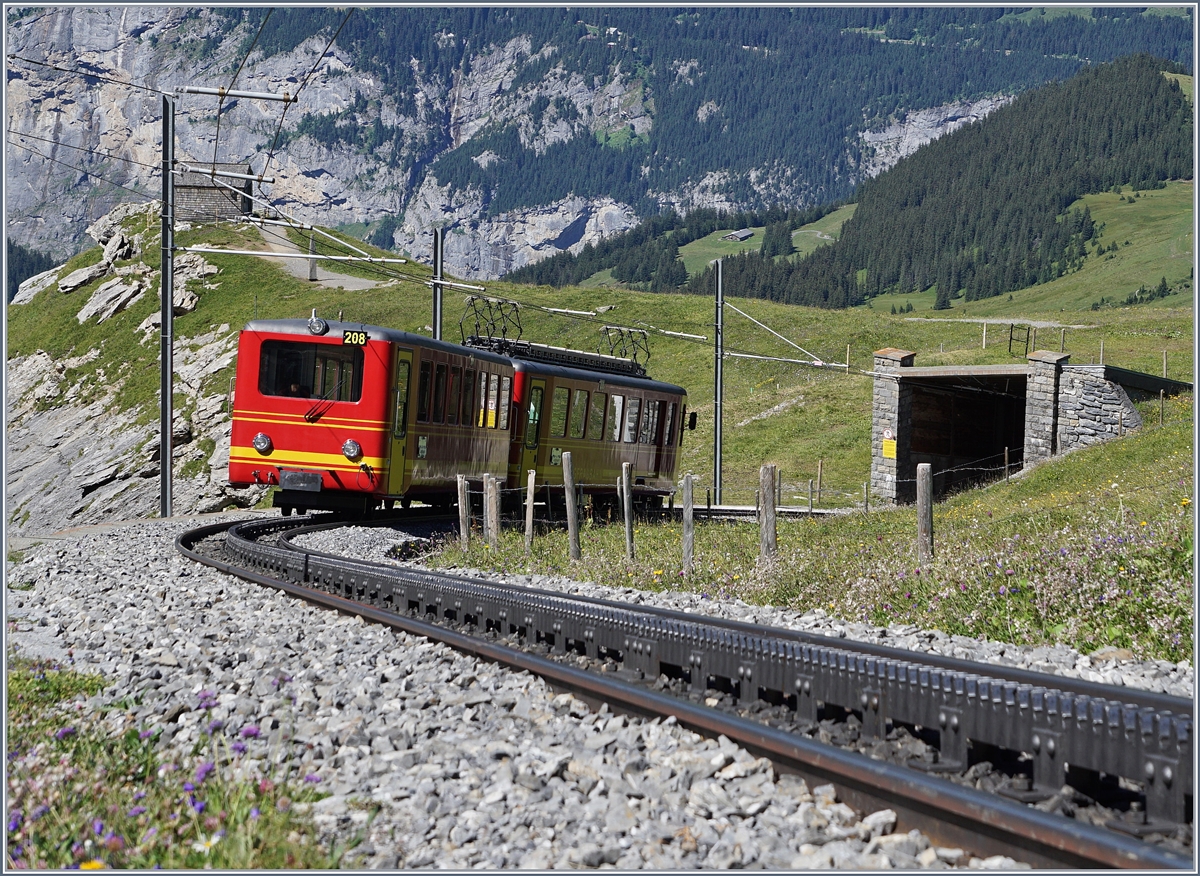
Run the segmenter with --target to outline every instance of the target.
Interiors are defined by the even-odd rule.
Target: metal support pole
[[[917,547],[918,561],[921,565],[925,565],[933,559],[932,475],[930,463],[920,463],[917,467]]]
[[[317,271],[317,267],[316,258],[309,259],[309,281],[314,282],[318,280]],[[310,232],[309,246],[308,250],[310,254],[315,254],[315,236]]]
[[[816,485],[816,489],[817,503],[820,504],[822,500],[823,461],[823,459],[819,459],[818,463]]]
[[[986,350],[987,336],[987,323],[985,322],[983,323],[982,342],[982,349]]]
[[[174,291],[173,266],[174,238],[174,139],[175,135],[174,102],[170,96],[163,95],[162,147],[163,151],[162,169],[161,267],[160,286],[161,308],[160,439],[160,516],[166,518],[172,516],[172,482],[173,364],[173,295]]]
[[[573,472],[572,455],[569,451],[562,454],[562,463],[564,486],[564,495],[569,541],[569,555],[572,560],[581,560],[578,519],[578,510]]]
[[[1009,448],[1006,446],[1004,449],[1004,459],[1005,479],[1007,483],[1009,480]]]
[[[1065,352],[1065,328],[1062,328],[1060,335],[1060,353]]]
[[[689,576],[692,570],[694,555],[694,504],[693,499],[694,491],[693,476],[689,474],[684,477],[683,486],[682,569],[685,576]]]
[[[481,521],[482,527],[482,536],[485,542],[490,544],[490,516],[489,509],[490,487],[490,474],[485,473],[483,476],[482,489],[482,517]]]
[[[434,230],[433,251],[433,306],[432,321],[433,339],[442,340],[442,320],[443,286],[441,282],[444,278],[443,267],[444,235],[444,228],[438,228]]]
[[[720,505],[722,501],[722,451],[723,429],[723,311],[724,300],[722,260],[717,259],[717,278],[715,326],[715,399],[714,422],[714,480],[713,489],[716,505]]]
[[[498,480],[495,476],[488,475],[485,490],[487,501],[488,541],[493,551],[497,551],[499,546],[500,513],[500,488]]]

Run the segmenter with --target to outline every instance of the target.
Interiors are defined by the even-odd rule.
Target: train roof
[[[298,335],[308,338],[323,337],[336,337],[346,330],[365,331],[370,340],[404,344],[440,350],[460,355],[468,355],[486,361],[511,364],[515,370],[534,374],[590,381],[602,380],[605,384],[645,389],[665,393],[686,395],[686,390],[679,386],[630,374],[610,373],[516,358],[476,347],[469,347],[403,331],[356,322],[325,320],[326,330],[318,335],[311,331],[305,318],[286,319],[257,319],[245,324],[243,331]]]

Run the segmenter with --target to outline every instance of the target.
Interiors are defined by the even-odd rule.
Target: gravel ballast
[[[215,719],[230,739],[252,725],[262,731],[229,768],[246,777],[281,773],[314,777],[328,797],[310,806],[320,841],[329,845],[364,836],[343,863],[356,868],[439,867],[586,867],[651,868],[759,866],[773,868],[1018,867],[1010,858],[973,858],[959,850],[936,848],[920,833],[894,834],[895,816],[889,810],[860,816],[836,800],[831,786],[810,787],[724,739],[706,740],[669,720],[648,721],[591,709],[568,693],[557,695],[538,678],[501,669],[433,643],[338,615],[197,565],[175,553],[173,539],[199,521],[172,520],[84,534],[32,547],[7,568],[6,606],[10,646],[19,655],[46,657],[103,674],[110,685],[81,710],[113,731],[161,728],[161,759],[192,766],[191,751]],[[510,582],[779,624],[855,637],[881,634],[814,613],[796,615],[732,603],[718,604],[692,596],[613,591],[556,577],[506,576]],[[1144,678],[1173,693],[1191,696],[1191,667],[1113,663],[1127,683]],[[357,527],[328,549],[376,559],[403,536],[384,530]],[[911,631],[888,631],[877,640],[896,645],[968,650],[970,641]],[[1067,673],[1102,672],[1052,648],[1014,666],[1053,662]],[[1025,649],[974,643],[985,660],[1018,660]],[[216,707],[202,710],[200,692],[215,694]],[[137,698],[141,705],[107,710],[108,705]],[[371,803],[381,808],[368,825]]]

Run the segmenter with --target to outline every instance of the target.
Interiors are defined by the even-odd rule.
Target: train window
[[[538,430],[543,404],[544,389],[540,385],[531,389],[528,416],[528,420],[525,443],[527,448],[535,448],[538,444]]]
[[[508,375],[500,378],[500,395],[498,405],[497,429],[506,430],[509,428],[509,412],[511,396],[511,379]]]
[[[478,405],[475,420],[476,426],[482,428],[486,426],[487,397],[487,392],[488,376],[487,372],[480,371],[479,375],[478,388]]]
[[[433,393],[433,423],[440,423],[444,421],[445,409],[447,365],[440,363],[436,365]]]
[[[446,417],[446,424],[453,425],[458,423],[460,400],[462,389],[462,368],[455,366],[450,368],[447,388]]]
[[[667,412],[664,427],[662,446],[667,447],[671,447],[674,433],[674,422],[676,407],[676,402],[670,402],[667,407]]]
[[[554,389],[549,433],[551,437],[564,437],[566,433],[567,415],[567,410],[569,398],[569,390],[565,387],[558,387]]]
[[[626,413],[624,434],[622,439],[626,443],[635,443],[637,436],[637,430],[639,422],[639,416],[642,399],[631,397],[628,402]]]
[[[624,396],[614,394],[610,398],[608,410],[609,436],[609,440],[615,442],[620,441],[624,407]]]
[[[432,367],[432,362],[421,362],[419,370],[418,397],[417,404],[417,422],[429,422]]]
[[[570,426],[569,433],[570,437],[579,439],[583,438],[586,424],[586,415],[589,391],[578,389],[574,391],[570,415]]]
[[[601,440],[603,436],[604,417],[607,401],[607,394],[598,392],[593,394],[588,420],[587,437],[592,440]]]
[[[655,443],[655,440],[659,418],[659,408],[660,402],[648,400],[645,406],[643,413],[641,430],[639,434],[639,443],[644,444],[650,444]]]
[[[487,428],[497,428],[498,393],[499,375],[495,374],[490,375],[487,399]]]
[[[359,347],[274,340],[263,341],[260,359],[259,392],[264,395],[308,398],[315,397],[355,402],[360,401],[362,386],[363,350]]]
[[[403,438],[406,433],[408,402],[408,393],[410,370],[410,363],[404,359],[397,362],[395,393],[396,399],[395,409],[394,432],[396,437]]]
[[[475,409],[474,403],[476,380],[475,382],[476,373],[474,369],[470,369],[465,372],[463,384],[463,393],[462,398],[460,423],[464,426],[470,426],[473,422],[473,413]]]
[[[686,403],[681,405],[679,436],[678,441],[679,446],[682,446],[683,435],[685,430],[684,426],[687,416],[687,408]]]

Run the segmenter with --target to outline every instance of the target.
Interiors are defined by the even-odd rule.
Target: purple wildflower
[[[69,726],[59,729],[55,734],[55,738],[60,741],[65,739],[75,734],[76,732],[75,727]]]
[[[257,738],[260,734],[260,730],[258,726],[254,725],[249,725],[243,728],[240,735],[244,738]]]
[[[45,815],[50,811],[49,806],[40,803],[31,813],[30,818],[31,821],[36,821]]]
[[[224,723],[221,719],[216,719],[211,721],[208,728],[210,734],[215,732],[223,728]]]
[[[246,744],[240,741],[234,741],[231,746],[233,751],[238,754],[244,754],[247,749]]]
[[[202,784],[210,773],[215,769],[215,764],[212,762],[202,763],[197,769],[196,774],[196,784]]]
[[[202,801],[193,800],[191,804],[193,809],[197,814],[201,814],[205,809],[206,803]]]
[[[318,783],[322,781],[321,776],[311,773],[304,776],[304,781],[310,783]]]
[[[133,799],[138,800],[143,799],[146,795],[145,791],[139,790],[133,794]]]
[[[183,789],[189,793],[195,790],[195,786],[192,782],[188,781],[183,784]]]
[[[128,817],[135,817],[142,814],[147,811],[145,807],[141,806],[135,806],[129,810]]]
[[[19,810],[15,810],[10,813],[7,828],[10,833],[18,830],[23,820],[22,812]]]
[[[96,819],[93,823],[93,831],[96,836],[101,836],[104,831],[104,827],[103,823],[100,819]]]
[[[260,815],[260,811],[257,807],[253,807],[250,811],[249,816],[252,820],[257,820]]]
[[[139,735],[139,739],[143,740],[148,738],[154,734],[152,730],[147,729],[140,732]]]

